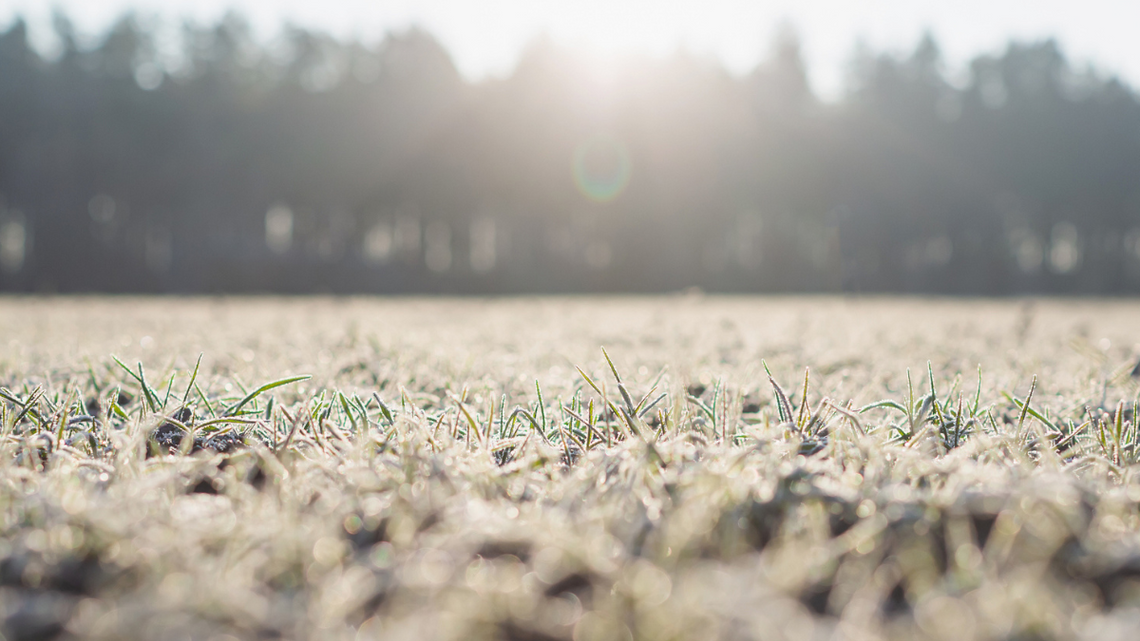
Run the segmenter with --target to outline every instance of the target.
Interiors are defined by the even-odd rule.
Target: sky
[[[595,55],[640,54],[664,58],[681,49],[718,59],[735,73],[745,73],[765,57],[779,28],[790,26],[801,38],[815,89],[823,96],[840,96],[848,63],[860,42],[875,51],[910,51],[925,30],[936,35],[951,73],[960,73],[969,59],[980,53],[997,53],[1012,39],[1025,41],[1056,37],[1071,61],[1123,77],[1131,86],[1140,87],[1140,46],[1135,45],[1140,21],[1140,2],[1109,0],[871,0],[411,0],[0,0],[0,25],[19,13],[30,20],[36,45],[51,50],[50,17],[54,8],[63,9],[84,33],[95,34],[130,8],[174,26],[184,18],[208,23],[231,9],[248,16],[260,37],[272,38],[283,21],[369,41],[380,38],[385,32],[419,25],[438,37],[453,56],[460,71],[470,80],[509,75],[521,51],[540,34],[562,45],[590,49]]]

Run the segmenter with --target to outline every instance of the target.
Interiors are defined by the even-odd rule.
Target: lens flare
[[[627,147],[621,141],[606,135],[597,135],[587,139],[578,145],[573,154],[572,167],[574,182],[581,193],[590,200],[601,203],[613,200],[623,192],[628,184],[631,176],[632,165]]]

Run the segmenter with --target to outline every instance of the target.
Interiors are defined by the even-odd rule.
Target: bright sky
[[[36,42],[50,48],[50,16],[54,6],[63,9],[85,33],[96,33],[130,7],[145,15],[157,15],[172,24],[185,17],[208,23],[232,7],[250,18],[260,36],[271,37],[283,20],[339,34],[374,39],[389,30],[418,24],[436,35],[451,52],[464,75],[472,79],[509,73],[522,49],[541,33],[562,44],[587,47],[600,52],[636,52],[665,57],[682,47],[699,54],[715,56],[737,73],[751,69],[769,50],[771,38],[781,23],[790,24],[801,36],[816,89],[825,95],[836,95],[841,91],[846,63],[860,40],[875,50],[910,50],[924,29],[934,32],[953,71],[978,52],[995,52],[1012,38],[1024,40],[1056,35],[1070,59],[1121,75],[1133,86],[1140,86],[1140,46],[1136,45],[1140,21],[1140,2],[1125,0],[863,0],[208,0],[0,0],[0,23],[5,23],[15,14],[24,14],[33,24]]]

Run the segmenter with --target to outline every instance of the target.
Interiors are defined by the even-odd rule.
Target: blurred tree
[[[126,14],[90,47],[81,46],[66,15],[53,16],[60,54],[44,60],[29,45],[26,24],[17,19],[0,34],[0,224],[24,249],[0,274],[0,288],[123,291],[499,291],[664,290],[690,286],[739,291],[869,290],[961,293],[1060,292],[1134,292],[1140,290],[1140,104],[1130,87],[1091,69],[1073,69],[1056,42],[1014,43],[998,55],[980,56],[953,83],[930,33],[905,54],[861,51],[853,62],[849,91],[839,102],[823,103],[812,93],[799,39],[786,25],[775,32],[769,56],[751,73],[734,77],[715,62],[682,51],[667,59],[588,59],[541,39],[526,50],[510,76],[473,83],[463,81],[447,52],[431,34],[412,28],[369,45],[290,26],[273,42],[258,42],[246,21],[234,13],[211,25],[184,24],[173,48],[156,24]],[[605,187],[583,183],[583,162],[615,173]]]

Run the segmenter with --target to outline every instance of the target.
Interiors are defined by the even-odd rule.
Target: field
[[[1140,376],[1140,302],[1087,299],[986,301],[871,298],[722,298],[695,294],[653,298],[367,299],[0,298],[0,639],[508,639],[513,641],[723,639],[1133,639],[1140,624],[1140,452],[1133,414]]]

